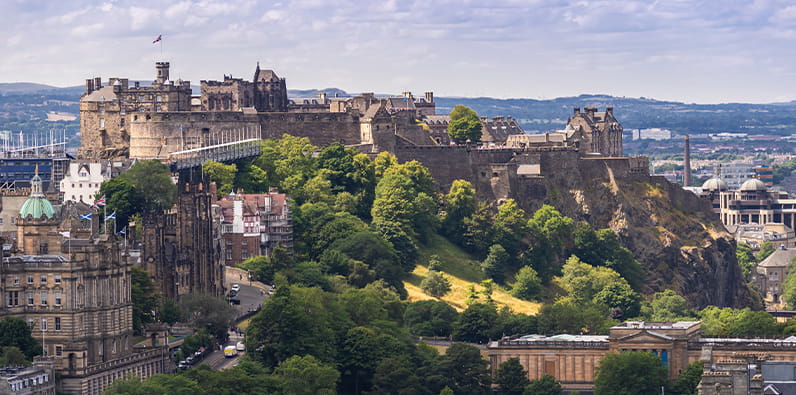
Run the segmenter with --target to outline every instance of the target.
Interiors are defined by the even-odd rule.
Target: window
[[[241,252],[241,259],[244,260],[248,259],[249,257],[248,250],[244,249]]]
[[[104,118],[100,118],[99,126],[100,128],[104,128],[105,126],[105,122]]]
[[[14,276],[13,280],[13,284],[15,285],[19,285],[20,283],[20,281],[19,276]]]
[[[27,323],[28,321],[28,326],[31,328],[33,328],[34,324],[34,322],[33,318],[28,318]]]
[[[60,331],[61,329],[61,318],[59,317],[55,317],[54,322],[55,320],[55,329],[56,331]]]
[[[28,306],[32,306],[34,303],[34,299],[33,292],[27,292],[27,304]]]
[[[8,307],[18,306],[19,304],[19,292],[17,291],[9,291],[6,296],[7,304]]]
[[[40,244],[40,254],[48,254],[48,243],[44,242]]]
[[[44,275],[44,274],[40,276],[40,281],[42,285],[46,285],[47,283],[47,275]]]
[[[60,357],[62,354],[63,350],[61,345],[56,345],[55,348],[55,355]]]
[[[34,278],[33,275],[29,275],[31,274],[27,275],[27,284],[31,284],[31,286],[34,282]]]
[[[46,306],[47,304],[47,293],[46,291],[42,291],[40,294],[41,304],[42,306]]]
[[[47,318],[42,318],[41,321],[41,329],[42,331],[46,331],[47,329]]]
[[[231,261],[232,259],[232,249],[228,248],[226,250],[226,260]]]
[[[60,306],[62,301],[61,292],[56,292],[55,295],[55,304],[56,306]]]
[[[54,277],[54,280],[55,284],[61,284],[61,276],[60,274],[56,274]]]

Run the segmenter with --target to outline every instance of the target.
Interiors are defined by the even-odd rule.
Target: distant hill
[[[337,88],[326,88],[324,89],[290,90],[288,90],[288,97],[291,98],[298,97],[305,98],[314,97],[318,97],[319,93],[326,93],[328,98],[339,97],[351,97],[351,95],[345,91]]]
[[[576,97],[568,97],[546,100],[524,99],[464,98],[436,97],[437,113],[447,113],[456,105],[461,104],[472,108],[482,116],[488,117],[510,115],[517,119],[526,131],[547,131],[563,128],[574,107],[582,108],[589,106],[597,107],[599,111],[604,111],[606,106],[613,106],[615,115],[620,121],[625,129],[652,128],[666,128],[678,132],[691,134],[725,132],[784,135],[796,134],[796,102],[769,104],[726,103],[722,104],[692,104],[670,101],[661,101],[644,97],[638,98],[617,97],[606,95],[581,95]]]

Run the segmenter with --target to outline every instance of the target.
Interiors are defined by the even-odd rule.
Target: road
[[[201,364],[207,364],[214,370],[225,370],[234,367],[237,363],[241,356],[245,355],[245,352],[239,352],[236,357],[230,358],[225,357],[222,350],[217,349],[207,356],[201,361]],[[224,347],[229,346],[235,346],[239,341],[243,341],[243,336],[235,334],[234,332],[230,332],[228,341]]]

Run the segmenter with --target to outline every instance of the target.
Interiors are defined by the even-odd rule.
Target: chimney
[[[432,92],[428,91],[430,92],[425,92],[424,95],[425,101],[429,103],[433,103],[434,99],[433,96],[433,92]]]
[[[613,107],[611,106],[607,106],[606,109],[606,114],[611,114],[609,115],[613,116]]]
[[[92,79],[86,79],[85,83],[86,85],[86,94],[89,94],[93,92],[94,90],[94,84]]]
[[[690,139],[689,135],[685,135],[685,141],[684,164],[684,169],[683,186],[686,187],[691,186],[691,174],[690,151]]]
[[[95,77],[94,80],[94,89],[95,91],[100,89],[102,87],[101,78],[102,77]]]
[[[412,99],[413,97],[411,92],[407,91],[406,91],[402,93],[403,97],[408,99]]]
[[[573,115],[576,116],[580,114],[580,107],[574,107]]]
[[[319,95],[319,100],[321,104],[326,104],[327,100],[327,94],[324,92],[320,92]]]

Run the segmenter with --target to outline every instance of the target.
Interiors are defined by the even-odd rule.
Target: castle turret
[[[157,84],[163,84],[169,80],[169,72],[170,62],[156,62],[156,78],[154,82]]]

